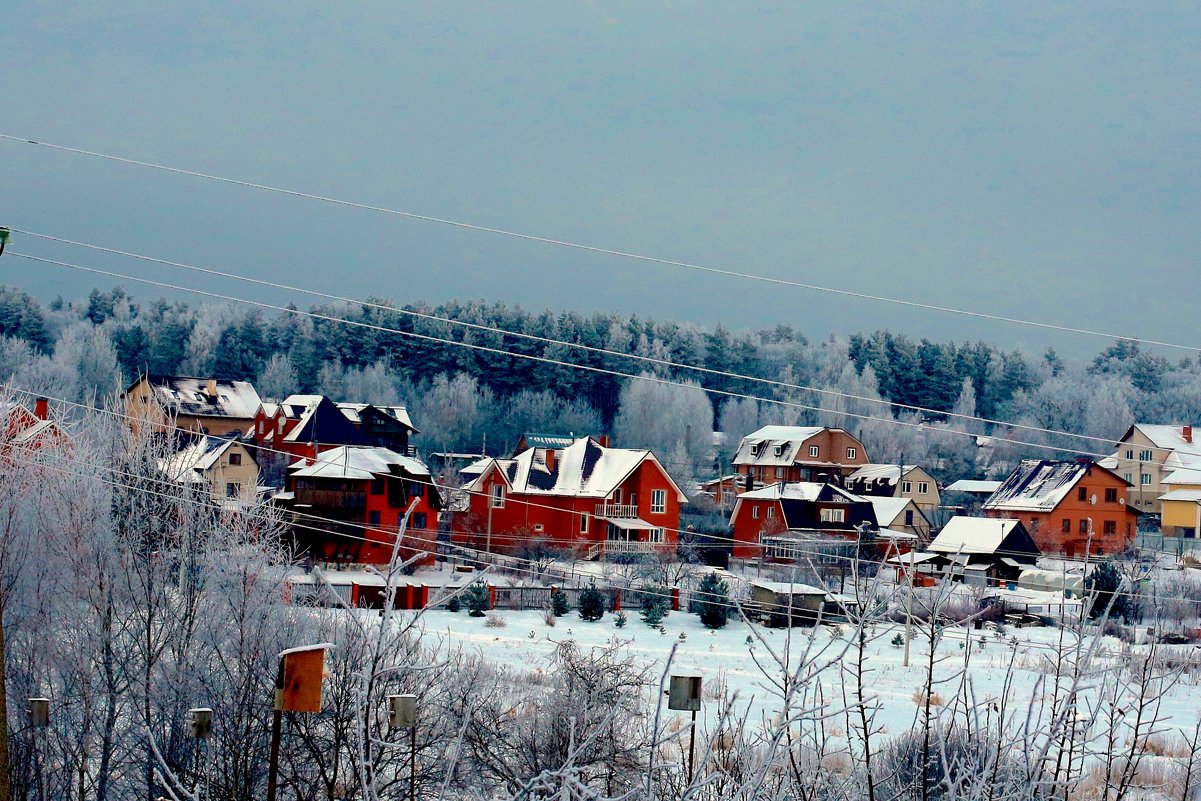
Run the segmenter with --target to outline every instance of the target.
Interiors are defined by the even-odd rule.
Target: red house
[[[535,542],[555,548],[581,552],[588,556],[675,551],[681,504],[688,500],[651,451],[606,447],[593,438],[578,438],[565,447],[530,447],[509,459],[489,459],[478,475],[460,491],[466,496],[452,520],[452,541],[479,550],[511,551]]]
[[[834,534],[846,539],[857,537],[857,528],[866,523],[872,531],[879,529],[874,506],[870,500],[853,494],[833,484],[802,482],[789,484],[775,484],[738,495],[730,520],[734,541],[732,557],[744,559],[757,559],[763,556],[767,540],[781,540],[801,532],[808,536]]]
[[[44,398],[37,398],[32,411],[23,405],[12,404],[4,411],[4,447],[37,450],[51,444],[63,444],[67,439],[56,422],[50,419],[48,399]]]
[[[836,428],[768,425],[744,437],[733,460],[735,470],[743,479],[743,490],[776,482],[841,482],[848,476],[870,461],[863,443],[844,430]]]
[[[1134,541],[1139,513],[1129,502],[1133,485],[1117,474],[1088,459],[1073,461],[1024,460],[984,503],[983,510],[988,518],[1020,519],[1042,553],[1060,553],[1071,556],[1116,554],[1124,550]]]
[[[418,460],[384,448],[345,446],[322,451],[316,460],[302,460],[289,468],[286,491],[276,495],[273,501],[291,513],[291,528],[298,546],[319,562],[382,564],[389,562],[402,517],[413,506],[401,551],[405,559],[420,552],[436,554],[438,513],[443,504],[427,467]]]

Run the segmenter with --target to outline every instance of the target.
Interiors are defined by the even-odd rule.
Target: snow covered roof
[[[944,488],[944,492],[959,492],[979,494],[992,494],[1001,486],[1002,482],[993,480],[983,480],[961,479]]]
[[[1019,520],[982,518],[962,516],[956,516],[951,519],[926,549],[932,553],[947,554],[994,554],[1014,529],[1021,525]]]
[[[874,508],[878,524],[882,527],[892,525],[913,502],[910,498],[904,497],[900,498],[886,497],[868,497]]]
[[[396,475],[393,466],[397,466],[410,476],[430,476],[428,468],[417,459],[401,455],[389,449],[380,447],[342,446],[321,453],[316,461],[302,460],[292,470],[292,474],[297,477],[342,478],[357,480],[370,480],[379,475]]]
[[[521,437],[527,448],[547,448],[560,449],[568,447],[576,440],[572,435],[536,433],[526,433]]]
[[[1201,442],[1191,442],[1185,438],[1184,426],[1178,425],[1170,425],[1137,423],[1132,426],[1132,430],[1138,430],[1157,448],[1168,450],[1187,452],[1201,459]],[[1201,427],[1197,427],[1198,437],[1201,438]]]
[[[810,427],[771,425],[765,426],[743,438],[733,461],[735,465],[751,464],[767,466],[787,466],[795,463],[804,442],[825,430],[821,427]]]
[[[823,489],[827,487],[837,495],[841,496],[850,502],[863,502],[869,499],[853,494],[836,485],[813,482],[794,482],[790,483],[774,483],[739,495],[737,500],[787,500],[816,501]]]
[[[1053,511],[1094,464],[1087,461],[1067,461],[1023,460],[1019,465],[992,495],[984,502],[984,508],[990,510],[1048,512]]]
[[[894,464],[865,464],[848,476],[848,481],[879,482],[895,485],[902,470],[901,466]],[[907,474],[916,468],[916,465],[903,465],[903,472]]]
[[[1167,485],[1201,485],[1201,469],[1178,469],[1166,475],[1160,483]]]
[[[824,596],[828,594],[828,590],[810,585],[800,583],[780,582],[757,579],[753,579],[748,582],[752,587],[760,588],[779,595],[820,595]]]
[[[236,438],[216,436],[202,436],[190,445],[178,451],[170,457],[159,460],[159,469],[172,480],[183,483],[200,483],[204,481],[203,472],[211,468],[230,448],[235,443],[241,441]],[[247,450],[247,454],[253,461],[253,457]]]
[[[601,498],[607,497],[636,469],[647,460],[658,466],[676,491],[680,502],[686,502],[686,496],[650,451],[604,447],[588,436],[576,440],[562,450],[529,448],[510,459],[492,459],[481,474],[469,485],[471,489],[487,475],[493,467],[499,471],[514,493]]]
[[[408,428],[416,432],[406,407],[402,405],[395,405],[389,406],[372,404],[339,402],[337,406],[350,421],[357,424],[362,422],[361,415],[366,408],[372,407],[389,416]]]
[[[262,403],[253,385],[245,381],[230,381],[195,377],[158,375],[152,374],[144,377],[151,388],[156,399],[163,407],[173,412],[196,416],[226,417],[249,420],[254,418]]]
[[[1162,501],[1190,501],[1192,502],[1201,501],[1201,489],[1179,489],[1166,493],[1158,498]]]

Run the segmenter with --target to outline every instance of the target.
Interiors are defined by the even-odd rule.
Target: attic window
[[[778,457],[782,456],[784,451],[784,444],[780,443],[782,444],[777,444],[774,448],[774,456]]]
[[[820,516],[821,522],[828,523],[841,523],[845,522],[845,510],[840,508],[826,508],[820,510]]]
[[[847,459],[853,459],[857,458],[857,449],[849,446],[846,450],[846,455]]]
[[[240,466],[242,463],[242,458],[240,453],[229,453],[229,466]]]
[[[928,482],[919,482],[918,486],[918,490],[919,494],[926,494],[929,490],[929,486]]]
[[[818,457],[820,452],[819,447],[815,445],[809,447],[809,457]]]

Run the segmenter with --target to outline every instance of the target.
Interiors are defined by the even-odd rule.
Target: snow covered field
[[[425,630],[492,661],[531,671],[548,669],[556,643],[570,638],[585,648],[605,645],[617,639],[630,654],[662,669],[673,645],[678,645],[673,673],[699,672],[705,677],[706,718],[718,714],[721,689],[738,694],[739,705],[749,705],[750,721],[773,716],[779,707],[767,689],[768,683],[752,657],[752,649],[762,658],[765,646],[746,642],[751,629],[740,619],[715,632],[704,628],[696,615],[673,611],[664,621],[665,634],[646,626],[632,609],[624,628],[616,628],[612,612],[597,622],[584,622],[573,610],[548,628],[540,611],[498,611],[507,624],[504,628],[486,627],[485,619],[433,609],[423,616]],[[949,631],[937,649],[943,661],[935,667],[935,676],[953,679],[934,688],[945,706],[950,706],[960,686],[957,676],[967,662],[967,675],[977,703],[1000,701],[1011,662],[1014,668],[1008,703],[1011,709],[1039,705],[1050,689],[1043,680],[1052,672],[1060,632],[1051,628],[1009,629],[1004,635],[956,628]],[[867,647],[868,683],[878,704],[878,719],[887,737],[912,728],[919,707],[915,699],[922,684],[929,649],[919,630],[915,630],[909,667],[903,666],[902,648],[891,643],[904,626],[889,624],[877,626]],[[1161,697],[1161,714],[1170,717],[1172,726],[1188,730],[1197,722],[1201,706],[1201,668],[1180,668],[1177,683]],[[821,656],[831,660],[850,646],[834,634],[833,627],[821,627],[812,633],[818,646],[831,646]],[[824,671],[821,682],[827,699],[841,699],[843,678],[836,669]],[[755,627],[773,649],[782,652],[790,635],[787,630]],[[1099,643],[1099,657],[1107,663],[1119,658],[1125,645],[1108,636]],[[791,629],[793,655],[803,653],[811,630]],[[1201,648],[1185,647],[1179,654],[1196,665],[1201,659]]]

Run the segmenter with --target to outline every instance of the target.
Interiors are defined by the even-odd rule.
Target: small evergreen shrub
[[[649,626],[657,627],[670,611],[670,596],[668,588],[659,585],[648,584],[643,586],[640,591],[641,599],[641,609],[640,614],[643,621]]]
[[[720,578],[715,571],[704,577],[692,603],[703,625],[710,629],[718,629],[723,627],[727,624],[731,605],[728,584]]]
[[[594,586],[590,586],[581,592],[578,604],[579,617],[587,621],[595,621],[601,619],[604,613],[604,595]]]
[[[615,619],[614,623],[617,628],[624,628],[627,622],[627,617],[624,611],[618,611],[615,616]]]
[[[446,609],[453,613],[458,613],[462,607],[461,596],[457,592],[446,602]]]
[[[484,617],[490,608],[490,597],[488,589],[484,584],[474,584],[464,595],[464,602],[468,609],[470,617]]]
[[[566,594],[557,588],[552,588],[550,600],[551,602],[551,612],[556,617],[561,617],[569,611],[569,604]]]

